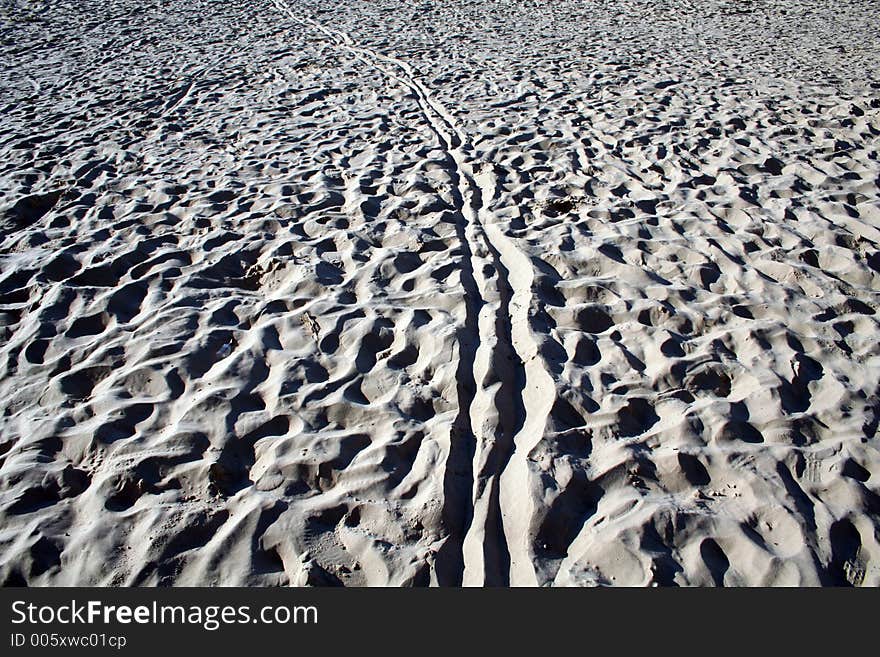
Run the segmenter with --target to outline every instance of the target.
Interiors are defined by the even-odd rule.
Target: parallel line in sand
[[[498,584],[531,585],[538,584],[531,557],[529,525],[535,502],[530,492],[528,454],[541,438],[555,398],[555,385],[539,354],[539,346],[528,325],[534,272],[530,260],[491,218],[488,202],[496,196],[497,182],[493,172],[485,166],[478,174],[463,148],[468,141],[449,112],[418,79],[408,63],[358,45],[346,33],[326,28],[312,18],[298,15],[285,0],[272,0],[276,8],[295,22],[316,29],[336,45],[348,51],[360,61],[413,92],[423,113],[452,161],[465,224],[462,245],[470,265],[465,277],[472,279],[467,324],[474,328],[473,310],[477,310],[477,345],[474,351],[467,338],[460,339],[459,398],[460,410],[459,429],[471,435],[474,443],[471,479],[473,498],[461,521],[466,528],[455,568],[461,570],[461,584]],[[511,394],[517,417],[512,429],[500,428],[501,435],[491,426],[494,421],[507,421],[495,400]],[[499,281],[493,284],[483,271],[486,259],[478,255],[482,246],[491,256]],[[501,379],[500,384],[476,385],[494,375]],[[468,373],[468,358],[463,354],[473,354],[473,370]],[[464,438],[460,435],[451,437],[450,442]],[[500,302],[489,301],[489,297],[498,297]]]

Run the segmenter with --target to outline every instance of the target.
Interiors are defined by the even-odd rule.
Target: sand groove
[[[536,582],[531,563],[530,509],[527,455],[540,439],[555,395],[554,383],[543,366],[529,324],[533,279],[531,262],[493,221],[489,205],[496,195],[490,164],[472,161],[470,141],[461,131],[449,111],[438,102],[405,61],[357,45],[348,34],[322,26],[313,18],[296,13],[286,0],[273,0],[274,4],[294,21],[317,29],[335,43],[405,87],[416,96],[424,114],[446,150],[455,168],[451,175],[458,188],[470,264],[468,278],[474,278],[475,288],[468,289],[470,313],[477,313],[477,336],[462,334],[458,351],[466,360],[474,341],[477,346],[473,354],[473,374],[468,373],[459,384],[461,410],[469,415],[469,422],[456,422],[475,437],[472,506],[463,512],[468,527],[462,541],[462,583],[472,585],[495,584],[532,584]],[[487,278],[484,271],[490,262],[496,276]],[[472,380],[477,383],[474,395],[466,396]],[[516,472],[508,472],[514,455]]]

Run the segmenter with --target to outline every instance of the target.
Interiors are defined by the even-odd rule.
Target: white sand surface
[[[0,583],[37,585],[880,585],[880,324],[880,5],[865,1],[658,1],[0,0]]]

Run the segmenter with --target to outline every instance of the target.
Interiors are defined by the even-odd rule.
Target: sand
[[[749,586],[880,585],[880,324],[880,74],[879,7],[873,2],[626,1],[622,2],[426,1],[2,0],[0,15],[0,581],[13,585],[278,585]]]

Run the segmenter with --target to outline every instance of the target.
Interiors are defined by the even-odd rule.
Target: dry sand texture
[[[880,457],[878,453],[880,249],[880,7],[874,2],[622,1],[300,1],[2,0],[0,4],[0,331],[0,579],[8,584],[753,585],[880,584]]]

